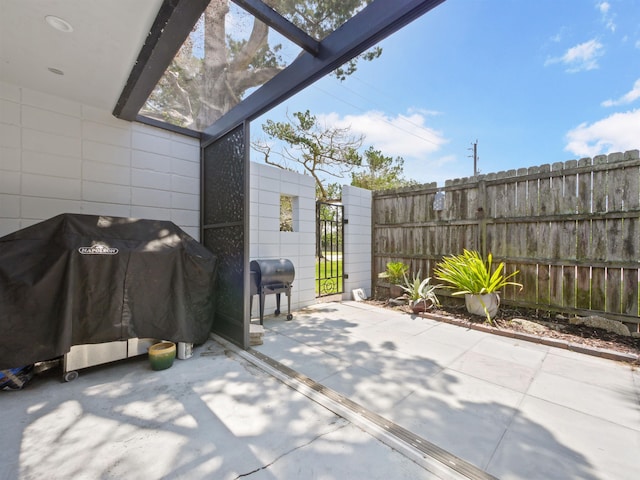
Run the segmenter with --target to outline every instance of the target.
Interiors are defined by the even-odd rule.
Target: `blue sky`
[[[441,5],[382,42],[383,56],[372,62],[361,62],[356,73],[343,82],[327,76],[252,123],[252,138],[265,139],[260,126],[267,118],[283,122],[287,114],[308,109],[327,126],[349,126],[353,132],[365,134],[364,148],[372,145],[386,155],[404,157],[405,177],[424,183],[473,175],[472,145],[477,139],[480,173],[488,173],[640,148],[640,0],[537,0],[448,0]]]

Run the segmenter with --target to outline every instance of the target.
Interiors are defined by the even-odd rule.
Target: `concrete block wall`
[[[315,183],[311,177],[254,162],[250,163],[250,260],[288,258],[295,266],[295,278],[292,290],[292,311],[315,303]],[[293,232],[280,232],[280,198],[281,194],[293,197],[294,210],[293,221]],[[273,314],[275,307],[275,295],[267,295],[265,306],[265,315]],[[252,318],[259,316],[258,298],[254,297]],[[286,296],[282,294],[281,312],[286,313]]]
[[[368,297],[372,295],[371,288],[372,230],[371,218],[372,214],[372,191],[352,186],[344,185],[342,191],[342,202],[344,206],[344,218],[349,221],[344,227],[344,259],[343,268],[348,277],[344,282],[343,300],[352,300],[352,290],[362,288]]]
[[[199,155],[199,140],[145,125],[115,119],[110,112],[31,90],[0,82],[0,237],[61,213],[75,213],[170,220],[199,240]]]

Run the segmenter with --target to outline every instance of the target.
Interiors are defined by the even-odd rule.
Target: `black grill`
[[[253,295],[259,295],[260,307],[260,324],[263,325],[265,296],[269,294],[275,294],[277,307],[274,313],[276,316],[280,314],[280,305],[281,293],[286,293],[288,302],[288,308],[287,321],[293,318],[291,312],[291,289],[295,274],[295,270],[292,262],[287,259],[271,259],[267,260],[254,260],[250,262],[250,272],[251,284],[250,288],[251,300],[250,304],[252,309]]]

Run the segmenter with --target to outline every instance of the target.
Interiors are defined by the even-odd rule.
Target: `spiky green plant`
[[[409,266],[400,261],[396,262],[388,262],[386,265],[386,272],[381,272],[378,276],[379,278],[386,279],[389,283],[394,284],[400,285],[409,269]]]
[[[497,292],[508,284],[522,288],[522,284],[511,281],[520,271],[516,271],[506,276],[503,274],[505,265],[502,261],[494,270],[492,266],[492,256],[490,252],[485,262],[477,251],[469,251],[465,249],[462,254],[443,257],[442,261],[438,263],[434,271],[436,278],[451,284],[444,287],[457,290],[452,295],[475,294],[485,294]]]
[[[440,286],[430,284],[431,277],[421,280],[421,270],[410,280],[405,272],[404,279],[404,285],[400,285],[405,292],[406,297],[412,305],[421,300],[431,301],[432,305],[440,305],[439,301],[434,290]]]

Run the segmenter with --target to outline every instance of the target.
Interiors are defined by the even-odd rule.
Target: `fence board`
[[[527,181],[518,180],[520,181],[515,182],[516,193],[516,197],[515,210],[514,212],[516,216],[523,217],[527,215],[528,206],[527,185]],[[519,177],[527,175],[527,169],[519,169],[517,173]]]
[[[639,291],[639,273],[638,269],[634,269],[624,269],[623,275],[624,283],[622,294],[622,309],[623,313],[633,316],[640,316]]]
[[[505,235],[505,250],[504,255],[511,258],[526,257],[527,241],[527,224],[508,224],[504,223]]]
[[[625,194],[629,189],[628,184],[627,173],[624,168],[619,168],[612,170],[608,170],[608,211],[625,211]]]
[[[625,168],[625,178],[627,182],[625,186],[625,191],[624,202],[626,211],[632,211],[640,209],[640,166],[635,166],[633,167]]]
[[[622,234],[623,240],[620,255],[621,260],[628,262],[640,262],[640,218],[625,218],[622,223]]]
[[[539,209],[539,214],[542,215],[552,214],[554,212],[553,205],[553,200],[551,194],[551,179],[549,175],[539,179],[539,197],[538,201]],[[547,164],[540,166],[540,173],[549,173],[551,169],[550,165]]]
[[[604,311],[606,306],[606,268],[593,267],[591,274],[591,309]]]
[[[549,265],[545,264],[539,264],[538,267],[538,298],[537,300],[540,305],[548,306],[550,303],[550,269]]]
[[[538,222],[538,243],[537,241],[538,248],[538,258],[545,261],[546,264],[551,257],[552,248],[552,244],[550,241],[550,226],[549,222]]]
[[[538,223],[531,222],[526,224],[527,236],[526,253],[525,257],[530,258],[536,258],[538,254]]]
[[[495,185],[487,185],[485,192],[485,197],[484,212],[486,217],[492,218],[496,218],[496,201],[497,193]]]
[[[594,219],[591,223],[592,230],[591,233],[591,238],[589,250],[589,258],[593,260],[600,261],[605,260],[607,256],[606,243],[607,236],[606,227],[606,220],[600,219]]]
[[[551,178],[550,205],[551,207],[549,212],[554,213],[565,213],[563,208],[564,202],[564,175],[555,175]],[[559,162],[552,165],[552,172],[562,172],[564,169],[564,163]]]
[[[549,290],[549,303],[553,305],[565,306],[563,299],[563,267],[559,265],[551,265],[549,268],[549,283],[550,281]]]
[[[562,240],[559,255],[559,259],[569,260],[567,259],[576,260],[577,258],[577,222],[572,220],[573,221],[566,221],[561,223],[562,232],[561,236]]]
[[[528,196],[529,204],[529,216],[534,217],[538,215],[540,210],[539,207],[539,181],[535,176],[540,172],[540,167],[532,167],[528,169],[529,175],[535,177],[528,180],[527,185]]]
[[[461,218],[465,220],[475,219],[476,215],[475,213],[477,209],[477,199],[473,197],[477,197],[477,187],[468,188],[463,191],[461,203],[460,208]]]
[[[606,311],[613,313],[622,313],[621,291],[622,275],[622,268],[607,268],[606,279]]]
[[[577,221],[576,228],[576,258],[579,260],[587,260],[589,257],[590,250],[591,228],[591,219],[583,219]]]
[[[521,301],[535,305],[538,299],[537,288],[537,280],[538,278],[537,265],[533,264],[525,264],[521,263],[516,265],[518,270],[520,270],[517,281],[523,285],[523,289],[518,298]]]
[[[576,280],[577,272],[575,266],[564,266],[563,269],[562,290],[563,300],[563,306],[570,308],[577,308],[576,299]]]
[[[586,267],[578,266],[576,269],[576,308],[580,309],[589,310],[591,309],[591,267]]]
[[[593,172],[592,189],[592,213],[601,213],[607,211],[606,201],[607,193],[607,172],[603,170],[601,171],[596,170]],[[606,163],[606,156],[601,156],[594,157],[594,166],[598,166]]]
[[[591,202],[592,171],[589,171],[584,173],[578,173],[578,194],[577,213],[581,214],[592,213]],[[591,159],[583,159],[578,162],[579,166],[585,167],[591,164]]]
[[[493,256],[500,257],[505,257],[507,254],[506,247],[507,241],[507,224],[503,223],[499,223],[491,226],[494,233],[491,244],[487,239],[487,253],[491,252]]]
[[[558,213],[567,214],[576,213],[578,208],[577,206],[578,202],[577,190],[578,186],[578,174],[567,174],[564,175],[563,186],[563,193],[561,207]],[[574,160],[565,162],[565,169],[576,169],[578,162]]]
[[[497,196],[496,200],[498,202],[496,206],[497,216],[499,218],[509,217],[513,215],[513,206],[515,205],[516,199],[515,183],[510,182],[502,185],[502,188],[497,189]]]
[[[606,220],[606,256],[608,261],[620,261],[622,256],[622,244],[624,240],[622,237],[624,219],[620,218],[615,218]]]

